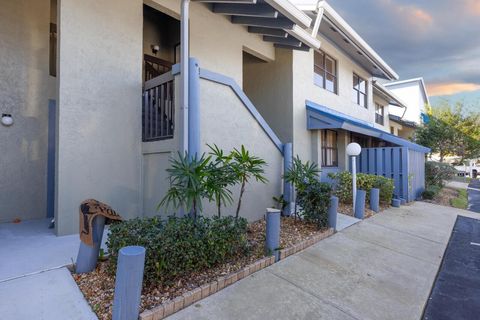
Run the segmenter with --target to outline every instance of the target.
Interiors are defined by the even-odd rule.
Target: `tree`
[[[212,146],[208,145],[211,150],[209,154],[214,157],[207,169],[209,173],[207,180],[207,188],[209,201],[214,201],[216,205],[218,218],[221,216],[221,207],[224,206],[230,205],[233,201],[232,193],[229,187],[235,185],[237,181],[235,173],[231,165],[232,155],[226,155],[223,150],[216,145]]]
[[[317,165],[308,161],[304,163],[300,160],[298,154],[293,160],[291,168],[284,174],[285,181],[293,184],[296,190],[297,197],[298,199],[298,194],[302,192],[308,185],[318,181],[318,174],[321,172]],[[298,214],[298,209],[297,205],[298,201],[295,201],[294,216],[296,221]]]
[[[458,103],[453,107],[447,104],[435,109],[429,108],[428,112],[430,119],[425,125],[417,129],[416,142],[432,149],[432,153],[438,153],[440,158],[440,162],[443,162],[446,156],[457,156],[461,158],[460,163],[467,159],[475,158],[480,156],[480,113],[474,113],[464,114],[462,103]]]
[[[238,218],[241,206],[241,202],[245,191],[246,184],[252,179],[254,179],[259,182],[266,183],[268,182],[267,178],[264,175],[264,166],[266,166],[266,162],[262,159],[252,155],[245,149],[244,145],[242,145],[240,150],[235,148],[230,154],[231,160],[231,167],[236,177],[236,181],[238,181],[241,185],[239,197],[236,212],[236,218]]]
[[[187,212],[191,212],[195,220],[202,207],[202,199],[209,196],[207,180],[209,172],[206,169],[209,165],[211,157],[204,154],[199,158],[196,155],[192,157],[186,152],[182,155],[179,151],[178,159],[174,158],[170,159],[171,167],[167,169],[169,176],[170,186],[167,192],[157,207],[157,211],[163,206],[168,206],[172,205],[176,208],[184,208]]]

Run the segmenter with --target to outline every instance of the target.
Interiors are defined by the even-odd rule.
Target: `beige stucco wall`
[[[396,108],[393,106],[389,106],[388,101],[374,94],[373,97],[373,101],[374,111],[375,113],[375,104],[377,103],[382,106],[384,107],[384,123],[383,125],[376,123],[374,118],[374,124],[375,128],[377,128],[387,132],[390,133],[390,122],[389,118],[390,108]]]
[[[399,116],[404,120],[416,122],[417,124],[421,124],[421,113],[425,113],[425,105],[427,102],[426,100],[425,102],[421,87],[421,83],[419,82],[409,82],[407,83],[390,86],[389,85],[388,89],[395,93],[407,106],[407,110],[400,108],[392,108],[392,114]]]
[[[293,116],[294,126],[294,153],[299,154],[304,160],[314,160],[317,156],[312,153],[312,132],[306,130],[306,113],[305,100],[309,100],[319,104],[370,123],[374,123],[375,119],[375,108],[373,102],[372,96],[371,75],[325,39],[319,37],[322,43],[320,48],[337,61],[338,94],[330,92],[314,84],[314,70],[313,66],[314,56],[314,51],[305,52],[301,51],[293,51],[293,108],[294,112]],[[352,101],[353,73],[355,73],[368,81],[368,109],[360,106]]]
[[[292,80],[292,54],[291,50],[277,49],[275,54],[276,58],[273,62],[255,62],[247,59],[244,63],[244,74],[243,89],[252,102],[283,143],[293,142],[293,110],[292,105],[293,101]]]
[[[200,3],[191,2],[190,7],[190,52],[191,56],[197,58],[201,67],[232,77],[241,87],[242,83],[242,56],[243,50],[247,50],[268,60],[273,60],[275,57],[275,52],[272,43],[264,42],[260,35],[248,33],[245,26],[231,24],[229,17],[213,13],[209,10],[207,5]],[[180,16],[180,0],[147,0],[145,3],[161,11],[177,18]]]
[[[55,99],[55,79],[49,76],[49,42],[50,0],[15,1],[0,0],[0,113],[11,113],[14,120],[13,126],[7,127],[0,124],[0,149],[2,153],[0,157],[0,222],[10,221],[15,218],[28,219],[46,217],[47,138],[48,130],[48,99]]]
[[[207,144],[215,144],[226,151],[238,148],[243,144],[252,154],[265,160],[268,165],[265,174],[269,181],[266,185],[253,181],[247,185],[242,204],[240,215],[251,220],[260,219],[264,214],[266,208],[273,205],[272,197],[281,195],[282,189],[282,178],[281,180],[283,162],[281,153],[267,135],[259,124],[238,98],[230,87],[205,80],[201,80],[200,87],[201,91],[200,106],[201,110],[200,129],[202,151],[208,152]],[[239,192],[239,187],[232,189],[235,201],[233,205],[223,210],[223,214],[234,215],[236,202]],[[205,215],[217,213],[213,203],[204,205],[204,211]]]
[[[142,1],[138,0],[79,1],[71,0],[61,0],[59,4],[59,82],[58,145],[56,226],[58,234],[78,233],[78,206],[82,200],[92,197],[110,204],[126,219],[140,214],[141,152],[141,109],[140,99],[142,92]]]

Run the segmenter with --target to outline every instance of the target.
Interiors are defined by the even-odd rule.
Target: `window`
[[[377,124],[384,125],[384,106],[381,105],[377,103],[375,103],[375,112],[376,112],[375,116],[375,120]]]
[[[333,93],[337,93],[337,61],[328,55],[321,51],[315,51],[314,56],[314,83],[319,86]]]
[[[321,149],[322,155],[321,160],[322,162],[321,167],[338,167],[338,160],[337,137],[337,132],[330,130],[322,130],[321,133],[322,137],[321,138]]]
[[[354,102],[363,107],[368,108],[367,101],[367,81],[364,79],[355,74],[353,74],[353,83],[352,98],[353,102]]]

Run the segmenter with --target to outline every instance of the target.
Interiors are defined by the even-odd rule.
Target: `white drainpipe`
[[[188,143],[189,129],[188,125],[189,95],[189,8],[190,0],[182,0],[181,5],[181,32],[180,75],[180,97],[181,111],[183,123],[183,130],[180,143],[180,149],[183,153],[188,151]]]

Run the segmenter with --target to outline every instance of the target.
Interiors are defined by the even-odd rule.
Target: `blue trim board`
[[[223,75],[201,68],[200,69],[200,78],[221,84],[230,87],[248,110],[260,125],[281,153],[283,154],[283,144],[278,137],[266,122],[250,100],[238,85],[233,78]]]
[[[430,153],[430,149],[393,135],[384,131],[374,127],[372,124],[331,109],[308,100],[306,100],[307,118],[307,129],[311,130],[322,129],[342,129],[359,133],[378,138],[388,142],[420,152],[425,153]]]

